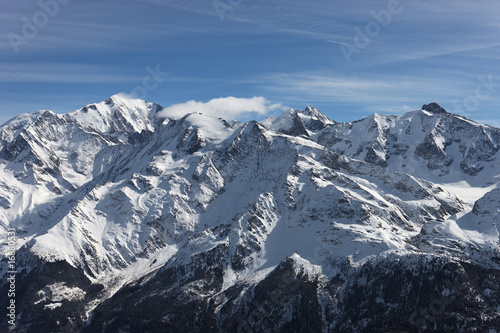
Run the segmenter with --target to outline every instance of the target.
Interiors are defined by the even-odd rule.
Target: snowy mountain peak
[[[134,102],[135,101],[145,102],[145,101],[131,97],[122,93],[118,93],[111,96],[103,102],[110,104],[116,104],[114,103],[123,104],[129,104]]]
[[[66,117],[70,120],[77,123],[84,128],[88,128],[103,133],[111,134],[125,132],[135,132],[139,133],[144,130],[153,131],[157,122],[160,122],[156,115],[162,108],[160,105],[137,99],[129,98],[121,94],[118,94],[111,97],[102,102],[88,105],[76,111],[68,113]]]
[[[326,121],[332,121],[328,118],[318,110],[314,107],[308,106],[303,110],[296,110],[299,114],[303,114],[302,115],[311,117],[317,119],[323,119]]]
[[[434,102],[429,104],[424,104],[421,109],[436,114],[445,114],[448,112],[438,104]]]
[[[320,130],[330,125],[336,124],[335,122],[326,116],[314,107],[307,106],[304,111],[298,111],[298,115],[300,116],[302,121],[307,129],[311,131],[315,131]]]
[[[328,126],[337,123],[327,117],[318,110],[316,108],[308,106],[304,110],[290,109],[279,116],[274,118],[267,118],[260,122],[264,125],[274,131],[280,132],[280,133],[298,136],[302,135],[307,137],[327,127]]]

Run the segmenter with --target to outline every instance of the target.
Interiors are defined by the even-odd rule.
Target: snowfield
[[[18,280],[26,292],[19,297],[18,322],[22,331],[111,331],[162,330],[232,332],[310,331],[339,332],[409,328],[413,331],[484,331],[500,327],[500,249],[498,225],[500,210],[500,130],[448,113],[434,103],[399,116],[373,115],[352,123],[337,123],[310,106],[303,110],[291,110],[275,118],[242,123],[191,113],[179,119],[160,118],[161,105],[117,96],[60,116],[48,110],[19,116],[0,126],[0,238],[6,239],[9,228],[16,229],[17,244]],[[8,269],[7,260],[1,262],[0,273],[3,277]],[[5,252],[7,244],[4,240],[0,246]]]

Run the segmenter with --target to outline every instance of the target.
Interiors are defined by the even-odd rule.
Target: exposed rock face
[[[230,123],[193,112],[179,119],[160,119],[156,115],[162,108],[157,104],[117,96],[63,116],[47,111],[17,117],[0,127],[0,233],[5,236],[12,227],[17,237],[16,330],[23,332],[133,332],[137,331],[224,332],[423,332],[490,331],[500,328],[500,249],[498,228],[500,198],[498,189],[500,130],[448,113],[435,102],[401,116],[374,115],[353,123],[335,123],[311,106],[260,122]],[[6,259],[0,264],[0,275],[7,277]],[[9,300],[2,296],[0,306],[6,308]],[[9,286],[3,281],[1,292],[7,294]],[[0,330],[9,328],[3,317]]]
[[[447,113],[445,109],[440,106],[439,104],[435,103],[432,103],[428,104],[424,104],[421,109],[436,114],[443,114]]]

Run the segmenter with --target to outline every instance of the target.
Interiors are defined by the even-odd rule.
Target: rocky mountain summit
[[[500,130],[447,112],[435,102],[399,116],[373,115],[351,123],[334,122],[313,107],[289,111],[277,117],[243,123],[191,113],[179,119],[159,117],[161,105],[117,96],[60,116],[48,110],[17,116],[0,127],[0,234],[4,240],[12,229],[16,235],[16,331],[23,332],[295,332],[498,332],[500,325],[500,249],[498,225],[500,206]],[[7,260],[1,262],[0,275],[7,276]],[[9,286],[4,277],[1,293],[6,296]],[[2,331],[10,327],[5,315],[0,325]],[[5,309],[10,301],[2,296],[0,306]]]

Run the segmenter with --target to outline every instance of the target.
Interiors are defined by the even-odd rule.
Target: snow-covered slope
[[[134,331],[142,326],[152,330],[211,331],[293,331],[302,324],[309,331],[347,331],[346,320],[357,320],[346,310],[350,305],[365,313],[356,330],[367,331],[387,325],[377,321],[367,304],[386,304],[387,321],[405,305],[383,291],[357,306],[354,300],[375,284],[364,275],[366,270],[390,284],[386,269],[403,271],[406,277],[398,280],[401,291],[414,289],[412,274],[447,275],[468,279],[464,272],[491,272],[471,282],[467,290],[442,284],[481,313],[482,323],[494,327],[498,322],[498,287],[483,287],[499,277],[498,200],[500,130],[448,113],[434,103],[401,116],[374,115],[354,123],[336,123],[311,106],[259,122],[229,123],[197,113],[188,114],[179,120],[158,118],[161,105],[117,96],[61,116],[48,111],[19,116],[0,127],[0,233],[5,238],[9,229],[16,229],[20,282],[25,288],[18,322],[23,331],[40,330]],[[446,312],[438,328],[450,330],[448,320],[459,320],[463,327],[477,328],[475,311],[468,315],[464,308]],[[399,318],[394,327],[408,324],[408,318]],[[352,278],[366,279],[354,288]],[[423,326],[416,314],[411,325]],[[272,294],[279,291],[284,300],[279,302]],[[260,311],[263,306],[273,307],[274,311]],[[2,261],[2,276],[8,270]],[[441,292],[436,284],[435,296]],[[421,297],[433,297],[431,292]]]

